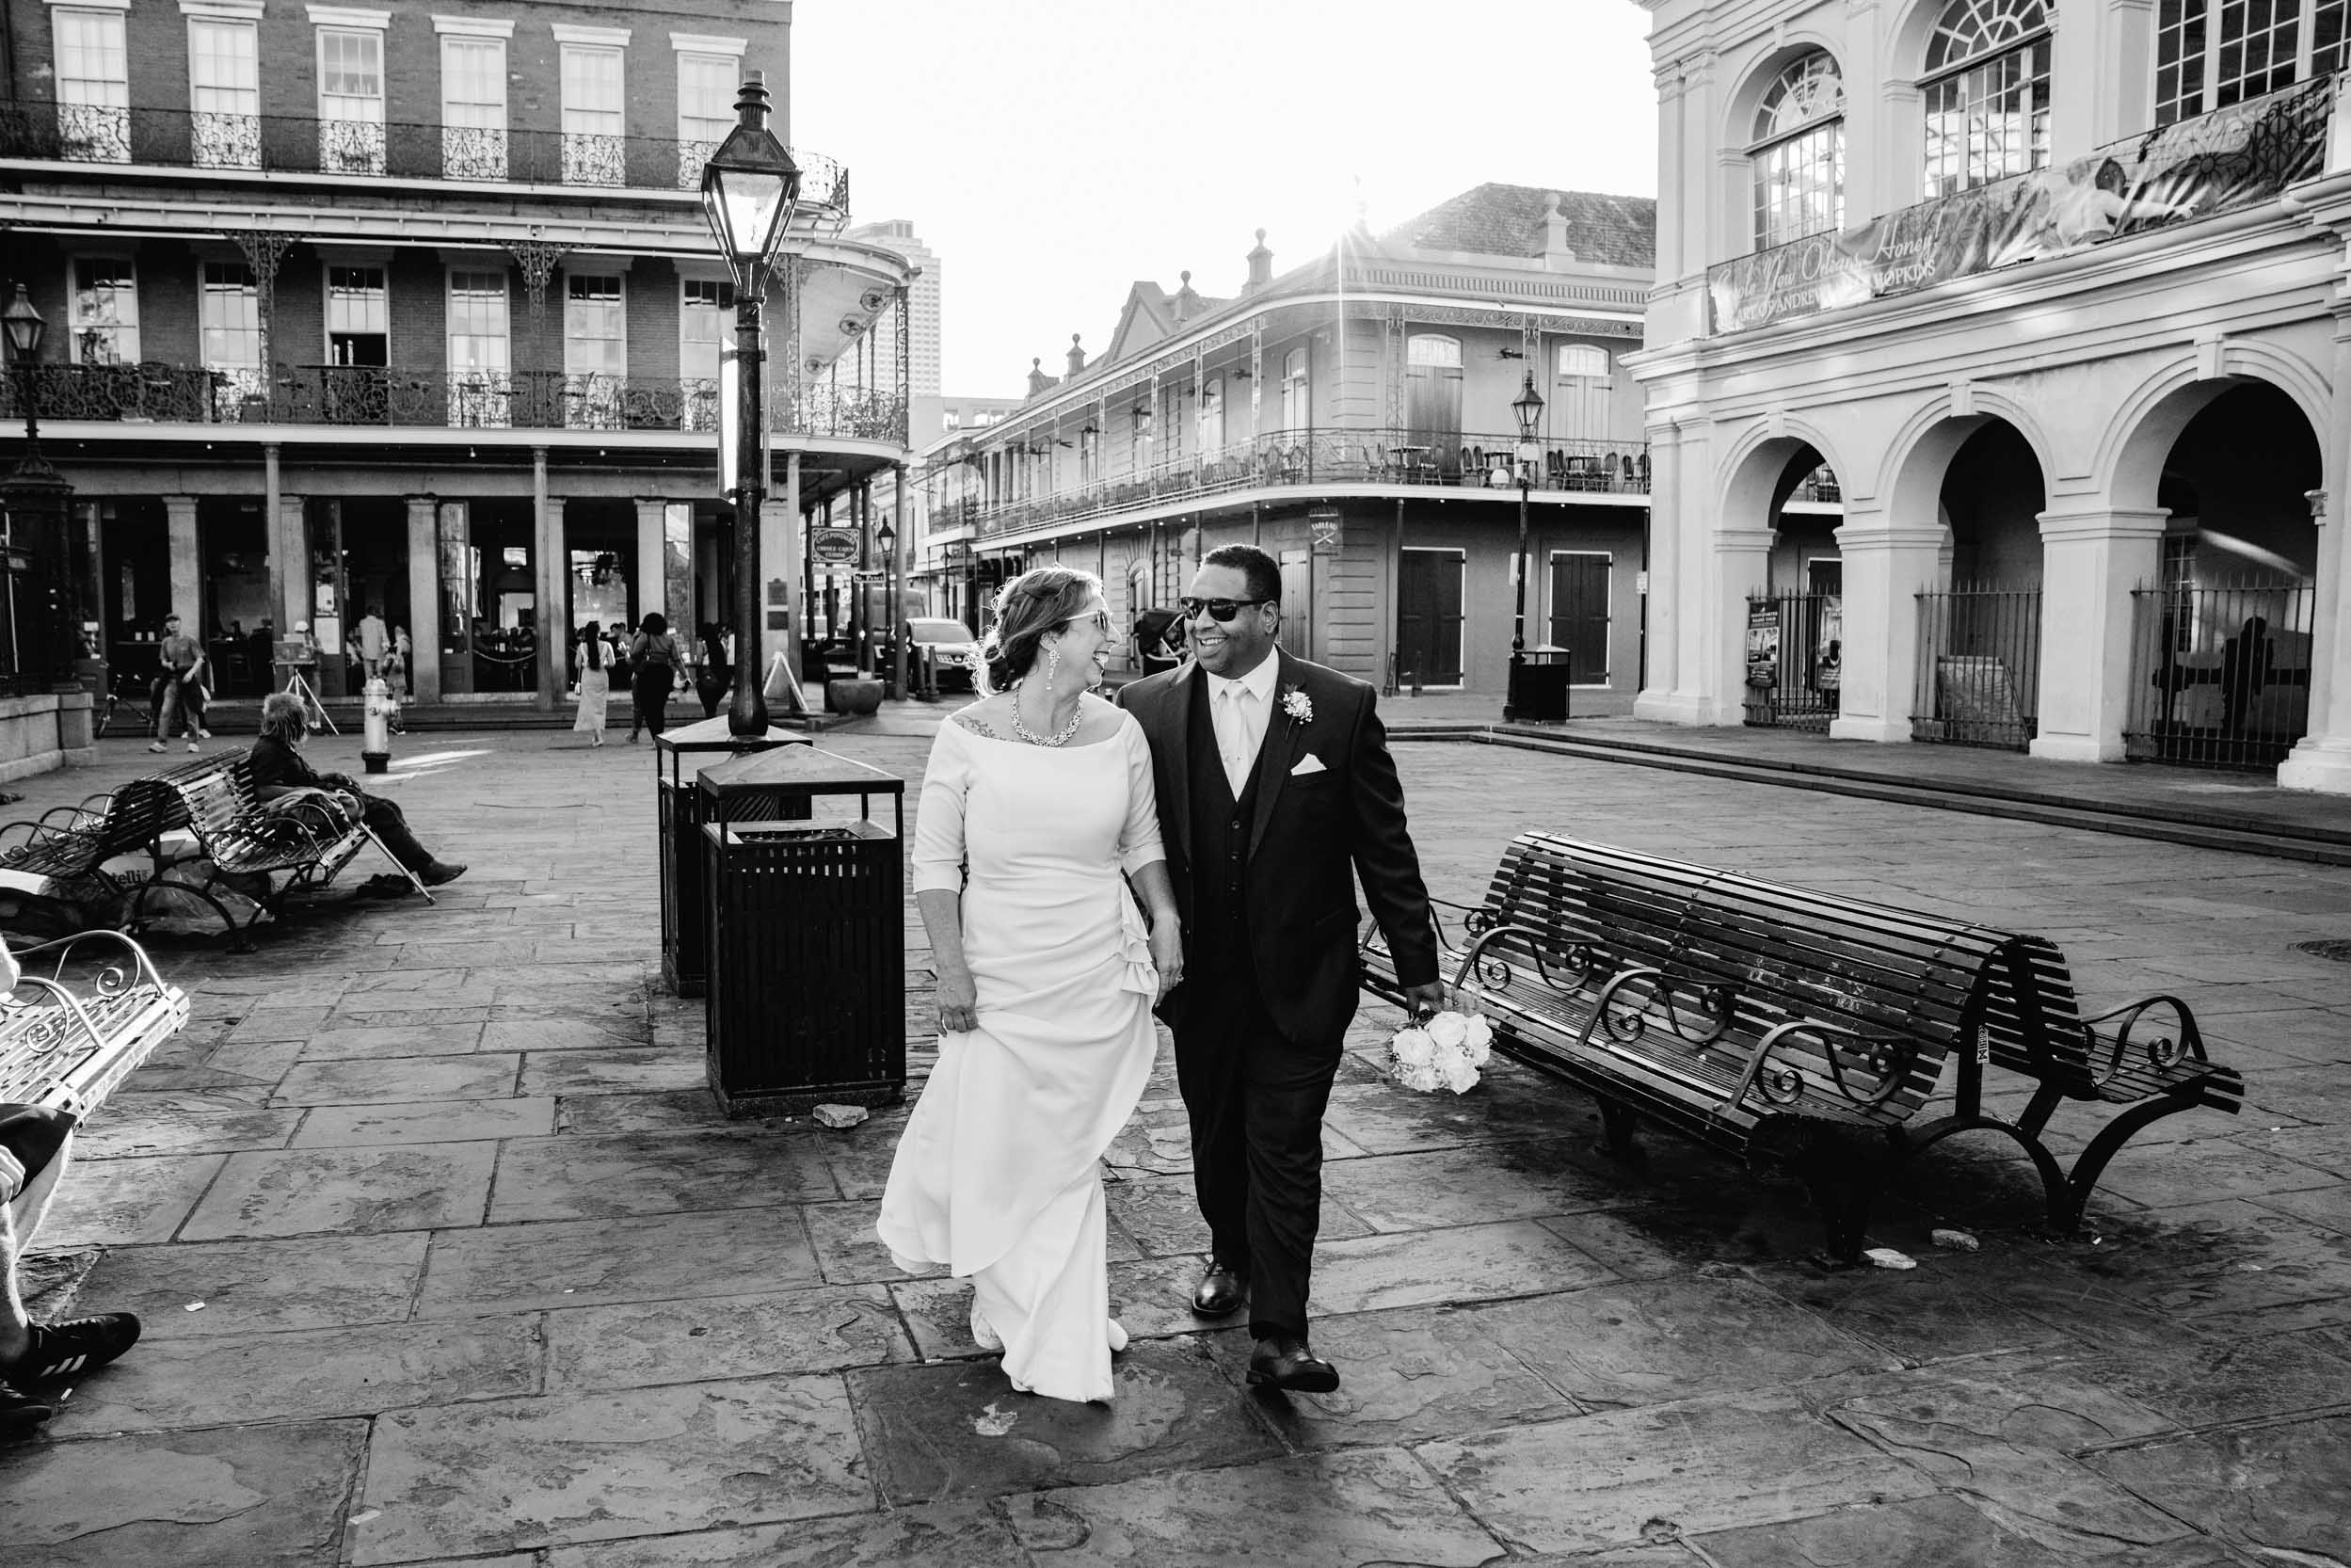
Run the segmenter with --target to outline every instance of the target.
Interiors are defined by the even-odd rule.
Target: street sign
[[[1319,506],[1308,510],[1307,517],[1312,543],[1316,546],[1327,549],[1335,545],[1340,537],[1343,525],[1343,514],[1335,507]]]
[[[850,530],[832,528],[821,528],[813,531],[810,545],[810,553],[812,561],[827,566],[843,565],[856,562],[860,554],[857,534]]]

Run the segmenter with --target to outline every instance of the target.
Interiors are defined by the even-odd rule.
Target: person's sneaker
[[[56,1415],[56,1407],[0,1379],[0,1442],[25,1435]]]
[[[187,751],[192,754],[199,753],[200,749],[198,742],[194,740],[190,740],[187,744]]]
[[[168,749],[160,740],[151,744],[148,749],[154,753],[163,753]]]
[[[32,1324],[30,1348],[8,1370],[9,1377],[22,1384],[37,1384],[76,1377],[111,1363],[132,1348],[141,1335],[138,1318],[127,1312],[91,1316],[46,1325]]]
[[[213,738],[213,732],[206,728],[200,728],[197,731],[198,737],[201,739],[208,739]]]
[[[434,861],[419,872],[419,879],[428,887],[438,887],[453,881],[463,875],[467,868],[463,865]]]

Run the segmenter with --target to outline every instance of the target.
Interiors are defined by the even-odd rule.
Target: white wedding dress
[[[1111,1354],[1126,1338],[1108,1316],[1105,1209],[1097,1161],[1138,1103],[1155,1061],[1155,974],[1144,923],[1122,874],[1163,859],[1147,744],[1135,719],[1122,712],[1116,732],[1101,742],[1053,749],[975,732],[952,718],[939,727],[920,793],[912,863],[915,890],[960,889],[963,945],[977,988],[976,1029],[941,1035],[939,1056],[898,1146],[876,1228],[901,1269],[920,1272],[940,1265],[975,1281],[974,1333],[984,1346],[1000,1339],[1005,1373],[1015,1386],[1067,1400],[1109,1400],[1112,1391]]]

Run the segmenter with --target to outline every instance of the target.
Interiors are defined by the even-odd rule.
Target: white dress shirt
[[[1244,792],[1269,726],[1271,703],[1279,670],[1278,651],[1270,649],[1258,665],[1239,679],[1227,679],[1202,671],[1209,685],[1213,730],[1228,781],[1236,800]]]

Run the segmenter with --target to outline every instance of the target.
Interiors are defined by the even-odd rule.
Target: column
[[[2037,737],[2028,745],[2032,756],[2079,761],[2119,761],[2125,756],[2122,733],[2131,694],[2134,588],[2157,584],[2167,510],[2117,509],[2072,498],[2060,498],[2058,506],[2039,515],[2044,554]]]
[[[794,614],[795,589],[802,583],[800,512],[801,454],[795,450],[787,452],[787,468],[780,495],[765,503],[760,518],[760,560],[763,584],[762,600],[764,613],[760,649],[762,670],[772,667],[776,657],[782,656],[791,680],[797,680],[802,667],[799,653],[800,620]]]
[[[568,674],[566,646],[568,632],[565,611],[565,574],[567,567],[562,502],[550,496],[546,447],[534,447],[533,452],[533,488],[535,513],[534,554],[536,565],[536,704],[543,710],[553,710],[564,690]]]
[[[2327,453],[2331,454],[2326,489],[2312,498],[2313,520],[2318,526],[2311,689],[2306,734],[2277,771],[2280,787],[2351,794],[2351,593],[2346,592],[2345,575],[2351,566],[2346,557],[2343,520],[2351,510],[2351,315],[2338,303]],[[2337,130],[2343,134],[2345,109],[2339,99]],[[2330,168],[2343,165],[2330,158]]]
[[[171,611],[182,618],[184,632],[202,642],[210,630],[203,624],[201,611],[200,570],[197,526],[197,501],[193,495],[166,495],[161,498],[166,505]]]
[[[1698,689],[1700,723],[1735,727],[1745,722],[1745,648],[1750,598],[1768,588],[1770,552],[1777,535],[1772,528],[1723,528],[1713,531],[1707,598],[1702,606],[1704,659]]]
[[[406,498],[409,600],[408,627],[412,646],[408,681],[412,700],[434,702],[440,700],[440,597],[436,496],[413,495]]]
[[[668,618],[665,585],[664,501],[640,498],[635,501],[637,549],[632,581],[636,590],[637,616],[640,622],[646,614],[659,612]],[[690,648],[699,647],[693,625],[672,628]]]
[[[264,519],[268,548],[269,602],[274,611],[281,612],[286,600],[286,585],[290,570],[296,563],[283,551],[280,537],[280,447],[273,442],[264,446]],[[290,624],[280,614],[276,623],[281,636],[289,628]]]
[[[1884,511],[1860,511],[1850,500],[1837,536],[1844,566],[1842,681],[1839,714],[1829,727],[1831,738],[1894,743],[1911,740],[1911,708],[1918,649],[1917,595],[1942,583],[1944,529],[1940,522],[1895,526]]]
[[[296,623],[308,624],[312,615],[306,520],[306,497],[280,493],[271,550],[278,590],[277,635],[281,638],[290,637]]]
[[[1648,427],[1652,470],[1651,492],[1646,529],[1646,680],[1633,707],[1637,717],[1664,722],[1685,721],[1673,698],[1679,669],[1677,640],[1681,617],[1678,601],[1681,591],[1679,536],[1682,487],[1679,470],[1679,426],[1669,422]]]

